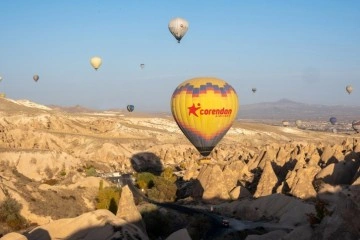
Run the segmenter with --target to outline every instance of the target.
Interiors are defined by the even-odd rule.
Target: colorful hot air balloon
[[[360,131],[360,121],[358,120],[354,120],[352,123],[352,127],[358,134]]]
[[[131,112],[134,110],[134,105],[127,105],[127,109],[130,113]]]
[[[337,121],[336,117],[331,117],[329,120],[332,125],[335,125]]]
[[[95,70],[99,70],[97,69],[101,66],[102,62],[102,59],[99,57],[95,57],[97,56],[93,57],[90,59],[90,62],[92,66]]]
[[[204,157],[208,156],[216,145],[220,141],[230,128],[237,115],[239,106],[236,92],[228,83],[220,79],[209,77],[202,77],[188,80],[180,84],[175,90],[171,98],[171,106],[172,114],[177,124],[184,134],[200,153]]]
[[[252,88],[252,92],[254,93],[258,90],[256,88]]]
[[[39,76],[38,75],[34,75],[33,78],[33,79],[36,83],[39,79]]]
[[[168,25],[169,30],[174,37],[178,40],[178,44],[179,43],[186,33],[188,29],[189,25],[188,21],[182,18],[176,17],[178,18],[175,18],[171,19]]]
[[[347,90],[348,94],[351,94],[352,90],[353,92],[353,87],[351,85],[347,85],[346,88],[346,92]]]

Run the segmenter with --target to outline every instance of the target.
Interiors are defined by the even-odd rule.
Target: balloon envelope
[[[217,78],[205,77],[203,78],[194,78],[181,83],[175,90],[171,98],[171,106],[172,114],[177,124],[184,134],[200,153],[204,157],[208,156],[216,145],[220,141],[230,128],[237,115],[239,106],[237,94],[233,88],[225,81]]]
[[[254,93],[258,90],[256,88],[252,88],[252,92]]]
[[[33,78],[33,79],[36,83],[39,79],[39,76],[38,75],[34,75]]]
[[[100,67],[102,63],[102,59],[99,57],[95,57],[97,56],[93,57],[90,59],[90,62],[93,68],[96,70]]]
[[[130,113],[131,112],[134,110],[134,105],[127,105],[127,109]]]
[[[188,29],[189,25],[188,21],[182,18],[176,17],[178,18],[175,18],[171,19],[168,25],[169,30],[174,37],[178,40],[178,44],[179,43],[186,33]]]
[[[353,87],[351,85],[347,85],[346,88],[346,92],[347,90],[348,94],[351,94],[352,90],[353,92]]]
[[[0,83],[3,79],[0,75]]]
[[[332,125],[335,125],[337,121],[336,117],[331,117],[329,120]]]
[[[360,131],[360,121],[358,120],[354,120],[352,123],[352,127],[358,134]]]

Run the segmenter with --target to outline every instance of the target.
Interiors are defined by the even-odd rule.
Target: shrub
[[[86,168],[85,172],[86,174],[86,176],[96,176],[97,174],[96,170],[93,166],[89,166],[91,167]]]
[[[14,230],[19,230],[25,226],[26,225],[26,221],[24,217],[20,215],[20,211],[22,207],[16,200],[10,197],[7,197],[4,201],[0,203],[0,221],[5,223]]]

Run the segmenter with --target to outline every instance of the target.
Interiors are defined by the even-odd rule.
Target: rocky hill
[[[141,239],[154,238],[154,232],[149,232],[149,226],[157,230],[152,221],[145,221],[154,208],[135,199],[127,188],[123,187],[116,215],[107,210],[97,209],[96,204],[100,184],[112,185],[99,177],[102,173],[117,172],[129,173],[152,169],[162,170],[168,167],[177,172],[177,203],[204,209],[212,208],[213,212],[234,220],[259,221],[265,219],[286,229],[272,228],[250,232],[242,230],[235,224],[231,225],[231,231],[222,234],[218,239],[295,239],[333,239],[358,239],[360,235],[359,205],[360,195],[360,136],[354,133],[338,133],[315,131],[250,122],[237,121],[211,154],[211,160],[202,161],[196,150],[183,135],[171,117],[166,115],[132,114],[114,111],[76,112],[67,112],[29,102],[0,99],[0,202],[10,197],[22,205],[21,214],[32,227],[15,230],[1,224],[0,234],[6,234],[1,239]],[[211,230],[200,229],[193,217],[165,209],[156,210],[157,222],[164,224],[168,222],[167,233],[159,230],[158,237],[173,239],[179,236],[198,239]],[[95,170],[97,175],[91,177],[88,170]]]

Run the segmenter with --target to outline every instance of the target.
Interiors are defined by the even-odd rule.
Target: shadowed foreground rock
[[[108,210],[103,209],[83,214],[79,217],[66,219],[61,219],[36,228],[24,235],[27,237],[22,239],[34,240],[66,239],[71,240],[93,240],[132,239],[136,239],[147,240],[148,238],[137,226],[122,219],[118,218]],[[0,238],[2,240],[8,240],[21,239],[17,234],[11,233]],[[8,236],[13,236],[16,238],[11,238]]]

